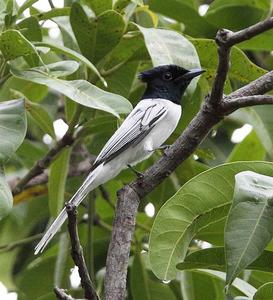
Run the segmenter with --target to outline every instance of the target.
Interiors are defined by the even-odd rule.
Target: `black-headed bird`
[[[80,187],[68,203],[78,206],[88,193],[100,185],[108,181],[118,175],[121,171],[127,167],[131,167],[148,158],[157,149],[159,149],[175,129],[179,121],[181,114],[181,99],[186,89],[193,78],[205,71],[200,69],[187,70],[176,65],[162,65],[141,73],[138,78],[147,84],[146,89],[140,101],[105,145],[97,157],[89,174]],[[41,252],[46,246],[65,221],[67,217],[66,209],[64,208],[51,225],[35,248],[35,254]]]

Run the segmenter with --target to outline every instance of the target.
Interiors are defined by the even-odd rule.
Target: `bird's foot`
[[[164,156],[168,156],[167,155],[166,151],[170,148],[170,145],[163,145],[159,147],[158,146],[157,150],[162,150],[162,151],[164,155]]]
[[[138,178],[141,179],[144,177],[144,174],[138,171],[133,167],[129,164],[127,165],[129,169],[131,169]]]

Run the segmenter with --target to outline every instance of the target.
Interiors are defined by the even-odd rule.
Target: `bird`
[[[192,79],[206,71],[200,68],[188,70],[180,66],[172,64],[158,66],[140,73],[139,78],[142,82],[146,83],[146,88],[140,100],[121,125],[107,142],[97,157],[90,172],[87,177],[68,203],[77,207],[86,196],[90,192],[100,185],[110,180],[115,177],[124,169],[128,167],[133,169],[133,166],[151,156],[155,150],[160,149],[164,143],[176,128],[181,116],[182,111],[181,104],[181,99]],[[65,206],[47,230],[35,248],[35,255],[44,250],[44,249],[66,220],[67,214]]]

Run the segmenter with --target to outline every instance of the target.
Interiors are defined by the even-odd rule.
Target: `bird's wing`
[[[114,134],[105,145],[104,147],[98,156],[93,166],[93,168],[97,167],[100,164],[111,160],[129,147],[138,144],[151,130],[166,114],[168,110],[166,106],[155,101],[153,103],[146,101],[147,104],[145,106],[145,102],[137,105]]]

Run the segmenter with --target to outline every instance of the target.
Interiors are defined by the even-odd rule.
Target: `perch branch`
[[[76,213],[77,215],[76,206],[71,204],[66,204],[66,211],[68,215],[68,227],[71,243],[71,255],[76,266],[78,267],[81,280],[81,284],[84,290],[85,298],[89,300],[99,300],[94,287],[91,281],[86,264],[84,258],[82,247],[81,247],[78,234]]]
[[[203,105],[198,113],[193,119],[183,133],[167,151],[167,155],[158,160],[155,164],[145,171],[142,179],[132,182],[119,191],[115,218],[114,220],[112,234],[107,256],[105,283],[105,300],[121,300],[125,298],[127,272],[130,250],[130,245],[135,226],[138,206],[141,199],[156,187],[168,176],[187,158],[193,153],[196,148],[203,140],[214,126],[224,118],[227,112],[222,104],[223,90],[229,66],[229,58],[230,48],[235,44],[241,42],[272,28],[273,28],[273,17],[255,25],[235,33],[225,30],[220,30],[217,34],[216,40],[218,47],[219,62],[216,75],[210,96],[206,98]],[[238,98],[259,94],[263,94],[269,91],[273,88],[273,72],[269,72],[260,78],[226,97],[225,101]],[[241,107],[244,107],[243,102],[247,100],[241,100]],[[269,99],[264,99],[266,103]]]

